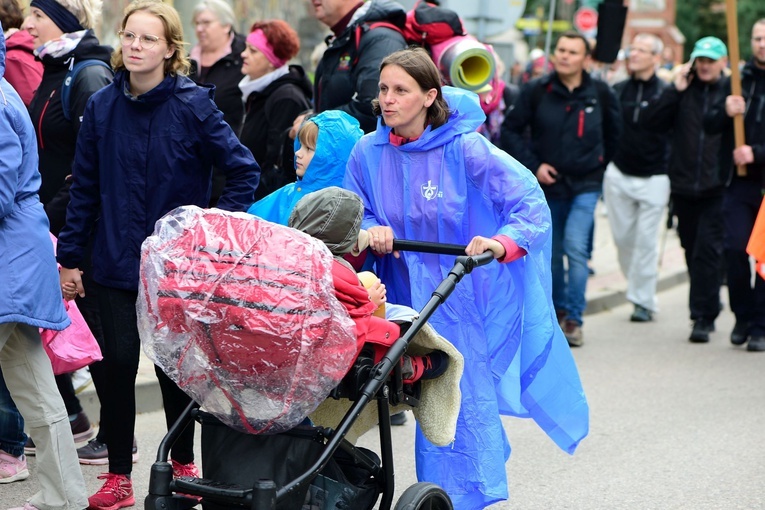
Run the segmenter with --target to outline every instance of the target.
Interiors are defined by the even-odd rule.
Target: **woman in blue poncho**
[[[466,252],[471,255],[491,249],[500,263],[482,267],[467,275],[429,322],[455,345],[465,357],[465,370],[461,382],[462,402],[454,444],[441,448],[430,444],[417,428],[417,478],[442,485],[460,510],[480,509],[508,497],[505,465],[511,451],[500,420],[501,414],[532,418],[564,450],[572,453],[588,430],[588,407],[569,347],[557,323],[551,301],[550,254],[550,213],[538,183],[530,172],[475,131],[485,119],[475,93],[441,86],[439,72],[423,49],[407,49],[389,55],[381,64],[379,95],[373,106],[380,117],[377,130],[363,137],[352,151],[343,186],[359,194],[365,202],[365,217],[362,226],[370,233],[370,246],[378,256],[378,275],[388,289],[388,301],[421,308],[453,265],[453,257],[415,253],[392,253],[393,238],[468,245]]]
[[[248,213],[278,224],[286,225],[296,203],[308,193],[332,186],[341,186],[351,149],[363,134],[356,119],[341,111],[327,111],[310,118],[303,123],[296,138],[296,154],[295,158],[297,181],[284,186],[256,202],[248,209]]]

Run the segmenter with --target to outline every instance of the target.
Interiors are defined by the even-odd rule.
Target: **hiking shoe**
[[[580,324],[573,320],[566,320],[564,324],[563,332],[568,342],[570,347],[579,347],[583,345],[583,334],[582,329]]]
[[[88,510],[115,510],[134,505],[135,501],[131,479],[127,475],[108,473],[104,473],[96,478],[105,480],[103,486],[92,496],[88,500],[89,503]]]
[[[108,465],[108,448],[106,444],[102,442],[96,437],[90,441],[84,446],[78,449],[77,452],[80,464],[87,465]],[[138,463],[139,457],[136,440],[134,436],[133,440],[132,455],[132,463]]]
[[[0,450],[0,484],[9,483],[23,480],[29,477],[29,473],[25,456],[16,457]]]
[[[557,321],[561,328],[563,330],[565,326],[565,322],[568,315],[568,313],[566,310],[558,309],[555,312]]]
[[[185,477],[200,478],[200,474],[198,469],[194,462],[191,462],[187,464],[182,464],[171,458],[171,462],[173,470],[173,478]]]
[[[82,410],[81,412],[76,415],[75,419],[70,421],[70,425],[73,437],[75,443],[83,442],[93,437],[95,433],[87,416]],[[28,456],[34,456],[36,452],[36,446],[30,436],[24,446],[24,453]]]
[[[757,352],[761,351],[765,351],[765,335],[752,335],[747,345],[747,351]]]
[[[402,371],[403,383],[410,384],[422,379],[433,379],[438,377],[444,373],[448,366],[448,356],[441,351],[434,351],[424,356],[413,356],[405,355],[402,360]]]
[[[731,333],[730,338],[730,342],[734,345],[742,345],[747,342],[749,335],[748,331],[749,329],[749,324],[742,321],[736,321],[735,325]]]
[[[79,442],[83,442],[92,438],[95,434],[87,415],[82,411],[77,414],[75,419],[70,422],[72,432],[75,443]]]
[[[714,331],[714,324],[711,322],[703,319],[699,319],[694,322],[691,333],[689,337],[689,341],[696,343],[706,343],[710,341],[709,333]]]
[[[645,308],[640,305],[634,304],[634,310],[630,318],[630,322],[649,322],[653,319],[651,311]]]

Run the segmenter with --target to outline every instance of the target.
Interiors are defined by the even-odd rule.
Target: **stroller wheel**
[[[435,484],[421,482],[408,487],[397,502],[394,510],[453,510],[453,505],[448,495],[442,488]]]

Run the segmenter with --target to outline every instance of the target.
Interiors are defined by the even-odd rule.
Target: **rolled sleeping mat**
[[[475,91],[482,88],[489,83],[496,73],[496,64],[493,56],[483,43],[477,41],[473,36],[457,36],[437,45],[431,46],[431,54],[443,77],[450,85],[468,90]]]

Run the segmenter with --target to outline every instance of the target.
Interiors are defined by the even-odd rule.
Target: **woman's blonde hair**
[[[298,137],[300,144],[312,150],[316,150],[319,129],[318,125],[310,120],[306,120],[300,128],[298,133]]]
[[[164,38],[167,42],[168,46],[174,49],[172,56],[165,60],[164,69],[165,74],[174,74],[187,75],[190,68],[190,62],[184,49],[183,30],[181,21],[178,12],[171,6],[158,0],[135,0],[126,7],[120,28],[124,29],[128,19],[132,14],[141,11],[151,14],[160,19],[164,27]],[[112,67],[116,71],[125,69],[121,45],[118,45],[111,58]]]
[[[103,3],[102,0],[56,0],[61,6],[65,8],[77,18],[81,26],[86,29],[94,29],[100,17]]]

